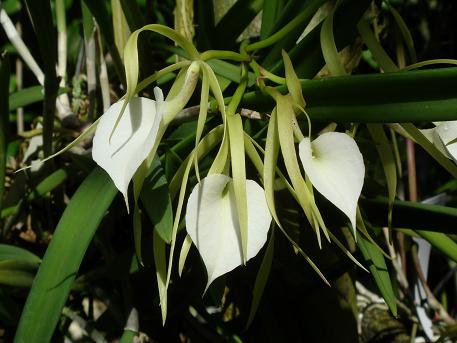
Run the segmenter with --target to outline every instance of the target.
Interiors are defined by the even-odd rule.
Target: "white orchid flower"
[[[242,248],[238,215],[232,179],[226,175],[212,174],[203,179],[196,185],[188,199],[186,214],[186,230],[199,251],[207,270],[208,278],[206,289],[218,277],[243,264]],[[247,260],[256,256],[267,240],[267,236],[272,219],[266,201],[264,190],[254,180],[246,180],[248,223]]]
[[[357,203],[360,196],[364,180],[365,168],[362,155],[354,139],[347,134],[335,132],[328,132],[321,135],[311,142],[310,138],[306,138],[301,141],[299,145],[299,154],[304,170],[314,187],[326,198],[344,213],[349,219],[353,227],[356,228],[356,215]]]
[[[448,158],[453,160],[457,164],[457,142],[454,142],[457,137],[457,121],[447,121],[445,122],[439,122],[433,123],[437,126],[435,128],[422,130],[421,131],[428,140],[434,144],[436,148]]]
[[[157,86],[154,90],[156,101],[142,97],[134,97],[128,103],[122,116],[118,119],[126,100],[121,100],[112,105],[101,117],[94,136],[92,154],[94,161],[107,172],[118,189],[123,195],[128,209],[128,200],[127,195],[129,183],[136,171],[147,157],[157,149],[158,144],[167,126],[172,120],[185,106],[192,94],[198,81],[199,69],[199,62],[194,62],[189,67],[181,90],[173,99],[164,101],[163,93]]]

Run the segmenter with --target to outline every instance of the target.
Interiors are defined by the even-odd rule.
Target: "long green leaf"
[[[457,262],[457,243],[455,242],[449,237],[445,234],[437,232],[428,231],[422,230],[415,230],[416,233],[426,240],[436,249],[453,260],[455,262]]]
[[[317,80],[301,80],[303,94],[306,94],[307,112],[313,121],[322,121],[374,123],[434,121],[440,121],[455,120],[455,110],[457,102],[453,89],[457,89],[457,68],[442,68],[440,69],[420,70],[408,72],[345,76],[328,78]],[[255,107],[259,111],[270,111],[275,102],[268,96],[258,91],[245,94],[240,105],[247,108]],[[286,92],[286,86],[280,86],[275,88],[282,93]]]
[[[263,39],[267,38],[271,33],[275,24],[276,23],[282,8],[281,8],[284,2],[283,0],[264,0],[262,12],[262,18],[261,31],[260,38]]]
[[[453,207],[449,207],[438,205],[433,205],[407,201],[395,200],[393,208],[395,215],[392,219],[392,228],[410,228],[415,230],[434,231],[455,234],[455,224],[457,220],[457,209]],[[372,199],[360,199],[361,208],[367,215],[373,225],[380,226],[388,226],[385,214],[388,208],[388,199],[383,197]]]
[[[28,87],[11,94],[10,93],[9,100],[9,112],[16,110],[17,108],[24,107],[28,105],[43,101],[44,97],[43,87],[39,85],[36,86]],[[68,92],[70,90],[66,88],[59,88],[58,95],[60,95]]]
[[[19,260],[37,264],[41,262],[41,259],[37,256],[29,251],[22,248],[10,245],[4,244],[0,244],[0,261],[7,260]]]
[[[33,284],[22,313],[16,334],[15,343],[30,342],[30,337],[33,337],[35,342],[49,342],[59,319],[61,311],[65,303],[85,252],[91,241],[93,236],[106,212],[118,191],[109,177],[104,171],[97,167],[84,181],[73,196],[60,220]]]
[[[364,258],[369,264],[369,268],[376,283],[390,310],[395,317],[397,316],[397,311],[396,298],[392,286],[390,278],[384,258],[383,254],[379,250],[377,247],[360,235],[357,240],[357,244]]]

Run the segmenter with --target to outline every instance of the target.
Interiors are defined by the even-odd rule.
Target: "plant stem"
[[[200,58],[204,61],[206,61],[212,59],[216,59],[229,60],[241,62],[246,62],[250,60],[250,58],[251,57],[242,55],[242,54],[231,51],[221,50],[208,50],[202,53],[201,52]]]
[[[247,85],[247,74],[248,76],[246,64],[242,63],[241,68],[241,81],[237,88],[230,101],[227,108],[227,114],[235,114],[238,107],[245,92]]]

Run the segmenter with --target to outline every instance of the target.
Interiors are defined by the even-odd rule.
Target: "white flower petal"
[[[186,214],[186,227],[189,235],[199,251],[207,270],[208,278],[207,287],[218,277],[232,270],[242,264],[242,252],[239,226],[232,180],[229,176],[214,174],[203,179],[194,188],[188,200]],[[266,242],[271,220],[263,189],[254,181],[247,179],[246,184],[248,211],[248,230],[247,261],[255,256]]]
[[[136,97],[130,100],[120,121],[110,140],[110,136],[123,104],[125,100],[121,100],[112,105],[101,118],[96,131],[93,141],[92,155],[94,160],[108,173],[116,186],[124,196],[128,209],[127,192],[129,183],[138,168],[148,155],[155,142],[162,118],[160,111],[156,111],[156,101],[141,97]]]
[[[426,129],[422,129],[420,130],[423,135],[433,144],[434,144],[437,149],[445,156],[450,159],[451,159],[451,157],[440,138],[438,133],[435,126],[435,128]]]
[[[321,135],[312,142],[307,137],[299,143],[299,155],[305,171],[314,187],[325,197],[343,212],[350,220],[353,227],[355,227],[356,217],[356,210],[357,204],[363,185],[365,169],[363,158],[354,139],[343,133],[333,132],[329,132]]]
[[[457,142],[448,145],[448,143],[452,141],[457,138],[457,121],[449,121],[447,122],[443,122],[438,125],[435,130],[438,135],[441,142],[445,150],[449,154],[446,156],[450,156],[456,164],[457,162]]]

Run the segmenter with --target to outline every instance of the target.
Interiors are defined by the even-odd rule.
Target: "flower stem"
[[[241,81],[238,86],[229,103],[227,109],[227,113],[230,114],[235,114],[238,107],[245,92],[247,86],[248,76],[247,68],[244,62],[241,65]]]
[[[212,59],[230,60],[235,61],[242,62],[246,61],[246,62],[250,60],[250,57],[242,54],[231,51],[221,50],[208,50],[202,53],[201,52],[200,58],[204,61],[206,61]]]

